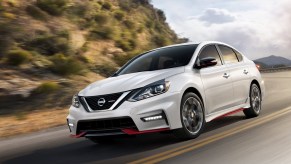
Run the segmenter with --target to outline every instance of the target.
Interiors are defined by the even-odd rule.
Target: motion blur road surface
[[[279,72],[275,73],[267,73],[263,74],[265,82],[267,94],[263,103],[262,113],[258,118],[246,119],[242,112],[208,123],[205,132],[197,139],[185,141],[180,141],[168,134],[148,134],[136,137],[128,138],[119,138],[113,143],[106,145],[100,145],[92,143],[84,138],[78,139],[68,138],[69,133],[66,127],[59,127],[39,132],[3,140],[0,140],[0,163],[101,163],[201,163],[199,164],[208,163],[222,164],[229,163],[256,163],[260,163],[264,164],[269,163],[291,163],[291,76],[291,72]]]

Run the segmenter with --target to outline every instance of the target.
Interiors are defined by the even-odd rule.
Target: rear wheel
[[[184,139],[192,139],[198,137],[201,133],[203,129],[205,124],[204,113],[204,109],[203,104],[201,100],[196,94],[189,92],[184,95],[181,102],[180,111],[180,117],[182,125],[182,128],[174,131],[175,135],[179,138]]]
[[[256,117],[260,114],[261,108],[261,92],[257,84],[252,84],[250,88],[250,94],[249,92],[250,102],[250,108],[244,110],[244,112],[245,116],[249,118]]]

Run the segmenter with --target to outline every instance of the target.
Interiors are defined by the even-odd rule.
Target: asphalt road
[[[266,85],[267,95],[263,104],[263,110],[259,117],[251,119],[245,119],[243,112],[208,123],[205,131],[201,136],[196,139],[187,141],[180,141],[169,134],[149,134],[143,135],[133,138],[119,138],[115,142],[108,145],[100,145],[92,143],[84,138],[78,139],[68,138],[69,133],[66,127],[60,127],[4,140],[0,140],[0,163],[106,163],[195,163],[213,163],[217,164],[234,163],[254,163],[258,164],[275,163],[291,163],[291,120],[291,89],[291,72],[264,73],[263,75]]]

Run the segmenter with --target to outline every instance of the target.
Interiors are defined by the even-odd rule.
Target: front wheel
[[[250,94],[249,92],[250,102],[250,108],[244,110],[244,112],[245,116],[249,118],[256,117],[260,114],[261,108],[261,92],[257,84],[252,84],[250,88]]]
[[[180,111],[180,117],[182,125],[182,128],[174,131],[175,135],[179,138],[184,139],[192,139],[198,137],[201,133],[203,129],[205,124],[204,113],[204,109],[203,104],[200,98],[194,93],[189,92],[184,95],[181,102]]]

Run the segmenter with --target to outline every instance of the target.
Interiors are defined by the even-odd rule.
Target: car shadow
[[[40,163],[44,164],[49,163],[85,163],[100,162],[110,160],[121,157],[126,159],[129,155],[131,156],[136,155],[135,158],[146,152],[159,148],[183,143],[181,142],[189,142],[187,141],[182,141],[173,136],[171,133],[166,133],[162,134],[156,133],[158,134],[149,134],[141,135],[136,137],[124,138],[120,138],[112,143],[104,145],[100,144],[95,144],[88,140],[84,139],[72,139],[68,138],[63,140],[73,140],[68,143],[64,142],[64,145],[53,147],[53,145],[46,145],[51,148],[43,148],[28,150],[22,155],[17,157],[12,157],[2,163]],[[243,116],[229,116],[224,118],[218,119],[206,124],[204,133],[219,129],[226,126],[240,121],[246,118]],[[123,163],[121,160],[117,163]]]
[[[217,119],[214,120],[206,124],[204,132],[207,132],[215,130],[226,126],[243,120],[248,119],[243,115],[237,115],[233,116],[229,116]]]

